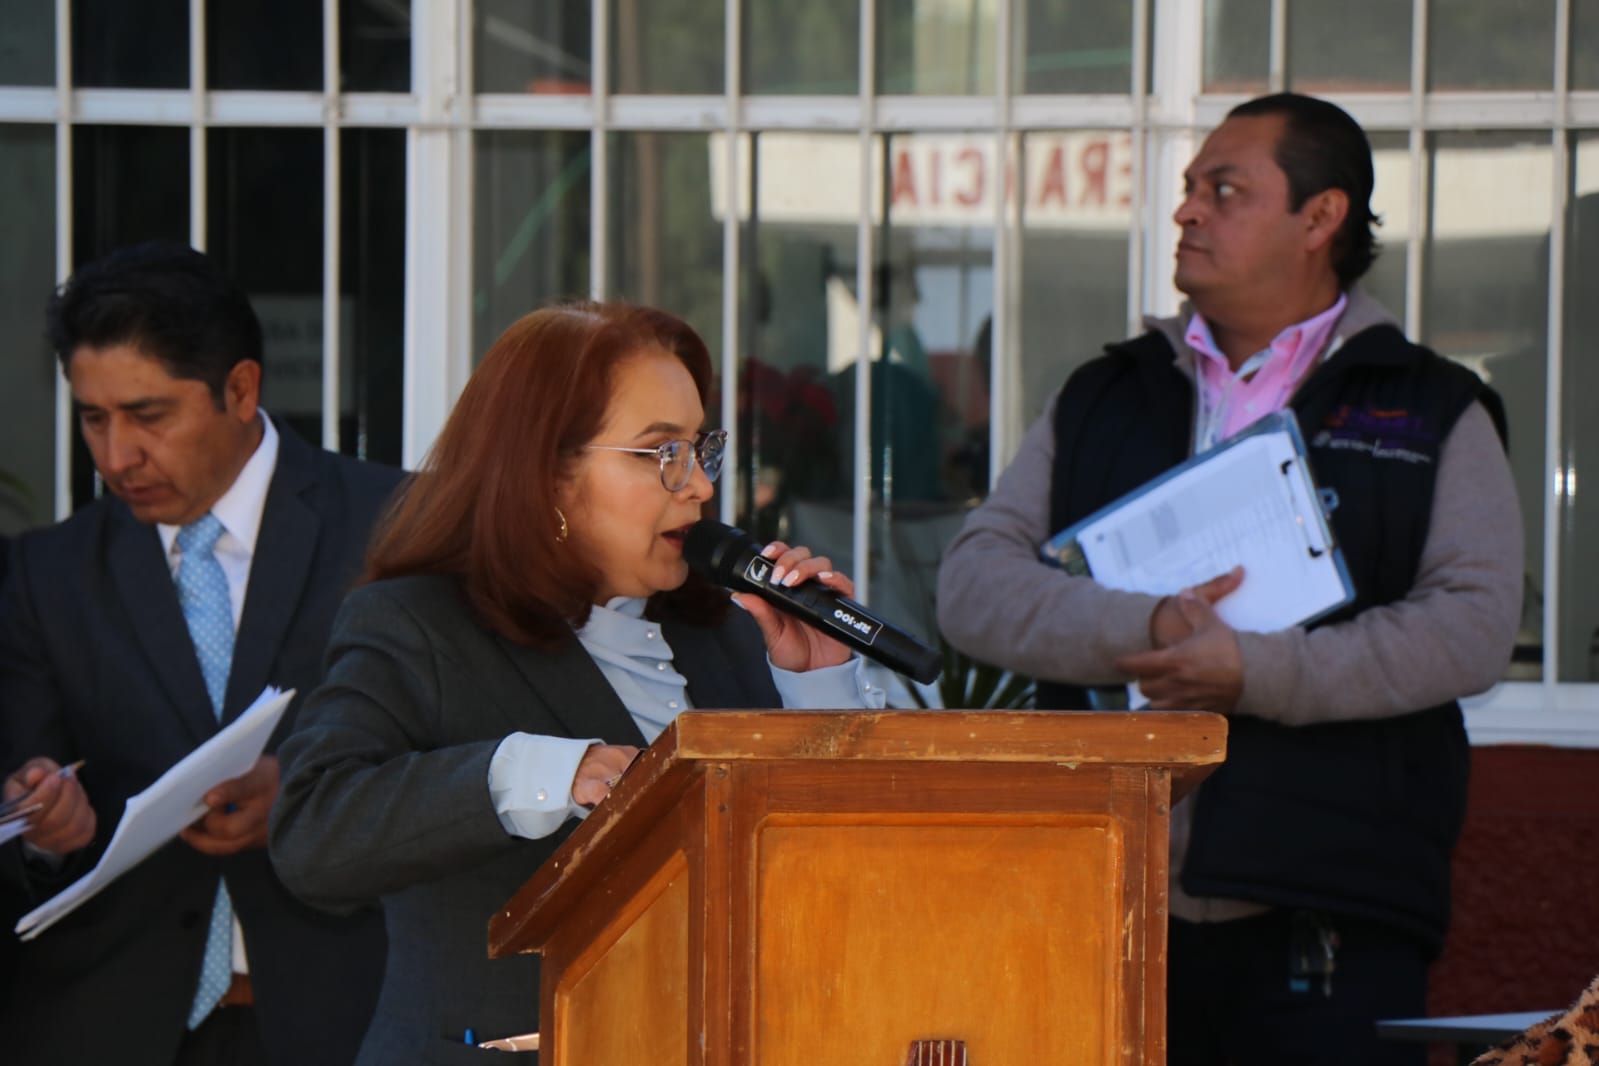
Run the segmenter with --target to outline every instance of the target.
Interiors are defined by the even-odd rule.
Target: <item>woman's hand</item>
[[[786,670],[799,672],[837,665],[847,661],[851,653],[847,646],[792,616],[780,612],[754,593],[740,593],[733,596],[734,602],[750,613],[762,632],[772,664]],[[854,583],[847,575],[834,571],[828,557],[816,557],[804,546],[793,547],[775,540],[762,551],[762,556],[775,562],[771,582],[792,588],[804,582],[813,580],[844,596],[854,596]]]
[[[616,782],[640,752],[638,748],[625,745],[593,745],[588,748],[579,764],[571,788],[572,800],[579,805],[592,808],[607,796]]]

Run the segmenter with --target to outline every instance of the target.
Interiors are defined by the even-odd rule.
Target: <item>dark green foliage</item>
[[[1035,697],[1035,682],[1031,679],[974,659],[953,646],[940,633],[939,642],[943,658],[943,672],[937,684],[942,704],[946,709],[972,709],[1015,710],[1032,709]],[[907,685],[908,690],[919,708],[927,708],[928,704],[914,685]]]

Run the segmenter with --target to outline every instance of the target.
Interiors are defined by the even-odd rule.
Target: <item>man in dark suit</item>
[[[144,245],[115,252],[77,272],[49,302],[49,328],[106,495],[59,525],[22,536],[0,602],[0,757],[7,797],[31,788],[41,807],[27,836],[0,849],[0,878],[36,905],[92,867],[114,832],[125,802],[241,713],[268,683],[306,694],[318,681],[332,615],[360,566],[370,527],[399,480],[399,473],[312,448],[259,410],[262,331],[245,295],[202,254],[172,245]],[[375,1003],[385,953],[380,914],[329,917],[300,905],[276,879],[265,852],[267,816],[278,789],[276,742],[292,725],[294,705],[252,770],[211,790],[205,817],[21,950],[16,990],[0,1014],[0,1045],[8,1062],[110,1062],[162,1065],[198,1063],[348,1064],[361,1040]],[[81,772],[57,772],[80,758]]]

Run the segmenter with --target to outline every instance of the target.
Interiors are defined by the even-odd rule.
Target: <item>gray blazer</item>
[[[463,1040],[469,1027],[479,1040],[537,1030],[538,959],[529,955],[491,961],[486,956],[487,922],[562,842],[576,822],[548,838],[530,841],[506,834],[487,788],[489,761],[502,738],[515,731],[643,746],[643,739],[626,709],[575,637],[548,652],[513,644],[477,623],[455,578],[419,575],[366,585],[349,595],[335,624],[325,683],[311,697],[282,749],[283,781],[272,824],[271,856],[285,884],[311,904],[338,912],[382,900],[390,946],[380,1002],[358,1062],[365,1066],[483,1061]],[[697,708],[779,707],[759,631],[748,616],[734,609],[714,627],[663,620],[663,630]]]

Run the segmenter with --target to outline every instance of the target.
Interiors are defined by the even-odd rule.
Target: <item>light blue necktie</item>
[[[220,720],[234,645],[234,630],[230,595],[226,576],[213,550],[224,529],[218,518],[209,513],[179,530],[176,540],[182,552],[176,581],[178,597],[215,714]],[[210,1014],[232,981],[232,908],[224,882],[219,882],[198,986],[187,1024],[192,1031]]]

